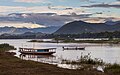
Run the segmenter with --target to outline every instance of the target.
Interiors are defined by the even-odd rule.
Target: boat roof
[[[55,48],[37,48],[39,49],[31,48],[18,48],[20,49],[24,49],[29,50],[27,49],[34,50],[47,50],[50,49],[48,50],[57,49]]]

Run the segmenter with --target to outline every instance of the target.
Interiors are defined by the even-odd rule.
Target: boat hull
[[[51,55],[56,52],[31,52],[25,51],[21,51],[19,52],[23,54],[27,54],[38,55]]]
[[[64,48],[63,46],[63,50],[85,50],[85,48],[68,48],[70,47]]]

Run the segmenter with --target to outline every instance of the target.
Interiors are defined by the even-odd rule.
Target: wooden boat
[[[19,48],[19,52],[23,54],[27,54],[40,55],[53,55],[51,54],[56,53],[56,48],[52,48],[44,49],[40,49],[28,48]]]
[[[67,46],[69,47],[63,47],[63,50],[85,50],[85,47],[71,47]]]

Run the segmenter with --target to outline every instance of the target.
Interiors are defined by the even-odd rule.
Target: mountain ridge
[[[91,32],[92,33],[105,32],[106,31],[111,32],[116,31],[120,31],[120,23],[119,22],[114,24],[115,25],[111,25],[104,23],[89,23],[82,21],[75,21],[68,23],[64,25],[53,34],[78,34]]]
[[[61,27],[56,26],[54,26],[43,28],[27,28],[23,27],[23,28],[9,27],[5,26],[7,27],[0,27],[0,34],[8,33],[9,34],[22,34],[26,32],[33,32],[38,33],[36,32],[48,33],[49,34],[54,32]]]

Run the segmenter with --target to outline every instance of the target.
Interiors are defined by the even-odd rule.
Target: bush
[[[83,55],[85,56],[81,55],[80,59],[79,59],[75,61],[66,60],[62,60],[62,63],[69,64],[75,64],[76,65],[81,64],[85,64],[98,65],[103,65],[104,64],[103,60],[97,58],[93,59],[92,60],[91,56],[89,52],[88,55]]]
[[[5,44],[0,44],[0,52],[2,52],[14,49],[15,50],[14,46],[12,46],[8,44],[4,43]]]
[[[119,73],[120,73],[120,65],[115,63],[116,64],[110,65],[112,64],[107,65],[105,69],[106,72]]]

